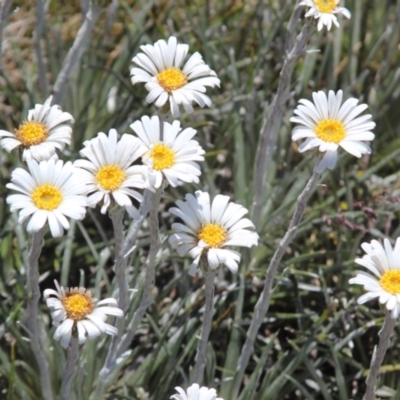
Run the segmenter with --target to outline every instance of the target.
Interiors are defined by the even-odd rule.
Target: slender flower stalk
[[[301,220],[308,200],[312,194],[321,176],[317,171],[318,162],[305,188],[298,198],[293,215],[288,228],[284,236],[280,242],[269,264],[263,290],[255,306],[254,312],[244,345],[239,360],[235,380],[235,384],[232,398],[237,398],[238,393],[242,382],[245,370],[247,366],[254,347],[254,342],[257,334],[265,315],[268,310],[271,297],[273,283],[277,269],[286,250],[297,234],[297,229]]]
[[[149,218],[150,244],[150,248],[146,263],[146,269],[142,298],[138,308],[128,326],[125,334],[122,338],[121,342],[118,347],[117,356],[119,356],[127,350],[144,316],[146,311],[151,304],[153,300],[152,290],[154,285],[156,256],[160,248],[158,213],[160,202],[164,187],[162,185],[161,188],[157,189],[152,200]]]
[[[119,291],[119,295],[118,302],[119,306],[125,313],[128,306],[128,285],[126,277],[126,259],[123,252],[124,248],[123,218],[125,210],[124,208],[118,208],[110,211],[110,217],[112,221],[114,230],[115,246],[115,269],[116,279]]]
[[[158,219],[158,211],[164,187],[163,185],[154,193],[146,189],[144,200],[139,210],[139,218],[133,225],[133,229],[128,232],[123,249],[123,257],[126,258],[143,220],[148,211],[148,204],[151,203],[149,220],[150,236],[151,240],[149,254],[146,263],[146,271],[142,297],[138,308],[128,326],[125,333],[122,337],[114,337],[110,345],[108,353],[104,364],[99,374],[95,397],[100,399],[106,388],[106,380],[115,365],[116,358],[120,356],[128,349],[149,305],[152,303],[152,289],[154,284],[155,274],[155,261],[160,245]]]
[[[28,302],[27,307],[27,328],[28,326],[31,347],[36,359],[39,368],[43,398],[46,400],[52,400],[53,398],[50,376],[48,365],[43,348],[40,331],[39,320],[38,303],[41,295],[40,293],[39,280],[38,261],[43,245],[43,237],[45,228],[43,228],[32,234],[32,244],[30,249],[28,258],[27,279]]]
[[[0,70],[3,70],[2,54],[3,54],[2,50],[3,38],[3,31],[7,21],[9,15],[8,14],[9,7],[11,6],[12,0],[4,0],[2,3],[0,10]]]
[[[390,344],[390,337],[394,330],[397,320],[391,317],[390,313],[387,313],[383,326],[379,334],[379,344],[374,349],[371,361],[370,368],[366,381],[366,393],[362,400],[375,400],[375,389],[380,369],[385,355],[388,348]]]
[[[82,24],[78,31],[73,44],[70,48],[64,62],[61,70],[54,85],[53,90],[54,96],[53,100],[55,103],[59,103],[66,91],[65,88],[70,74],[73,68],[80,60],[87,46],[89,45],[97,19],[101,13],[102,9],[95,4],[90,0],[89,1],[89,5]]]
[[[297,60],[304,52],[306,44],[313,33],[313,28],[310,23],[306,23],[297,37],[293,46],[291,45],[292,39],[296,31],[298,16],[300,11],[298,7],[293,13],[288,29],[289,31],[287,42],[288,53],[284,61],[282,69],[280,73],[280,78],[277,92],[267,113],[260,133],[260,137],[254,164],[254,195],[253,202],[252,219],[255,223],[256,227],[260,227],[262,208],[264,202],[265,180],[266,173],[273,155],[282,121],[282,117],[288,97],[293,69]]]
[[[214,285],[215,271],[209,268],[205,273],[205,309],[203,317],[203,321],[200,340],[198,344],[197,351],[195,359],[195,364],[193,378],[193,383],[197,383],[200,384],[203,378],[204,369],[206,361],[206,355],[207,345],[212,324],[212,320],[214,312]]]
[[[129,229],[126,235],[124,243],[124,248],[123,252],[124,258],[128,257],[137,238],[137,236],[144,220],[150,210],[154,193],[152,190],[146,189],[143,195],[143,199],[140,205],[139,210],[133,209],[133,215],[134,220]],[[130,207],[125,207],[130,215],[131,211]]]
[[[60,400],[69,400],[70,396],[71,388],[74,376],[77,371],[77,364],[79,357],[79,339],[76,337],[72,337],[69,348],[68,349],[67,360],[64,373],[63,374],[63,378],[62,382]]]

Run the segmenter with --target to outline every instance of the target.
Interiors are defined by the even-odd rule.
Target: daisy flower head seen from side
[[[163,130],[161,139],[161,129],[159,117],[155,116],[151,118],[144,116],[141,120],[129,125],[139,138],[144,151],[142,158],[143,163],[149,167],[148,176],[150,185],[156,188],[160,187],[164,177],[171,186],[175,187],[184,182],[189,183],[193,182],[198,183],[201,172],[199,165],[195,162],[204,160],[203,155],[205,152],[196,140],[192,140],[197,131],[191,128],[187,128],[182,131],[179,121],[173,121],[172,124],[163,121]]]
[[[82,180],[87,182],[88,198],[88,206],[95,207],[98,202],[103,201],[101,211],[104,215],[113,201],[121,207],[132,206],[131,197],[140,202],[142,201],[142,196],[136,189],[143,189],[147,187],[146,167],[139,165],[132,165],[143,153],[139,140],[131,135],[124,133],[119,141],[117,137],[117,133],[115,129],[110,129],[108,136],[104,133],[100,132],[97,137],[88,141],[84,142],[84,149],[80,150],[80,155],[87,158],[75,161],[74,166],[81,168]]]
[[[358,105],[358,100],[354,98],[350,98],[342,104],[343,91],[339,90],[336,94],[330,90],[327,97],[323,91],[313,92],[313,103],[305,99],[301,99],[298,106],[294,111],[295,116],[290,119],[290,121],[301,125],[294,127],[292,134],[292,140],[306,139],[299,147],[299,152],[303,152],[318,146],[319,151],[325,153],[317,168],[317,173],[322,173],[326,168],[333,169],[337,161],[337,151],[339,147],[343,148],[347,152],[359,158],[364,154],[371,154],[371,148],[362,141],[372,141],[375,136],[371,131],[375,126],[370,114],[359,116],[368,106],[365,104]]]
[[[204,62],[201,55],[196,51],[183,66],[183,63],[188,53],[189,47],[187,44],[178,44],[176,37],[172,36],[167,41],[163,40],[158,41],[153,45],[142,45],[141,48],[143,52],[136,55],[132,60],[137,66],[130,70],[132,85],[141,82],[145,82],[145,86],[149,93],[146,99],[148,103],[155,103],[155,106],[159,108],[164,106],[168,101],[171,113],[174,117],[180,116],[180,111],[179,106],[182,105],[187,113],[193,112],[192,102],[194,102],[202,107],[206,106],[210,107],[212,103],[210,98],[204,94],[207,86],[212,87],[219,87],[220,81],[217,77],[215,72]]]
[[[367,292],[357,299],[359,304],[363,304],[371,299],[379,298],[379,303],[383,305],[390,313],[392,318],[395,319],[400,315],[400,238],[397,239],[393,249],[388,239],[384,239],[383,246],[380,242],[373,240],[369,243],[363,243],[361,246],[366,253],[362,258],[357,258],[355,262],[369,270],[369,273],[362,271],[358,271],[357,275],[349,280],[350,284],[361,284]]]
[[[70,144],[71,140],[72,130],[71,125],[74,121],[73,117],[68,113],[61,110],[60,106],[56,105],[51,105],[52,97],[50,96],[43,105],[37,103],[34,109],[29,110],[27,120],[16,129],[14,133],[0,130],[0,144],[6,151],[11,152],[14,148],[21,147],[23,150],[22,156],[24,161],[31,159],[38,161],[47,160],[51,158],[58,158],[56,154],[56,149],[63,150],[66,144]]]
[[[6,187],[17,191],[22,194],[12,194],[7,197],[7,203],[11,205],[11,213],[19,209],[19,224],[31,216],[26,230],[30,233],[37,232],[48,222],[52,236],[61,237],[65,229],[69,229],[69,223],[66,216],[79,221],[85,217],[87,203],[85,182],[80,177],[77,169],[69,162],[64,164],[62,160],[52,160],[37,162],[33,160],[27,160],[29,172],[22,168],[17,168],[12,172],[11,181]]]
[[[171,399],[178,400],[224,400],[221,398],[217,398],[217,394],[215,389],[210,389],[206,387],[200,387],[196,382],[188,388],[186,392],[180,387],[176,387],[175,389],[178,393],[171,396]]]
[[[319,32],[325,24],[329,31],[332,27],[332,23],[339,27],[339,23],[335,14],[341,14],[350,20],[351,15],[350,11],[343,7],[339,6],[340,0],[303,0],[298,6],[306,6],[310,8],[305,15],[305,17],[313,17],[318,20],[317,28]]]
[[[109,324],[105,323],[108,315],[119,317],[123,317],[123,311],[117,307],[117,301],[113,298],[109,298],[99,301],[93,297],[90,291],[84,288],[68,288],[60,287],[57,281],[54,282],[57,290],[51,289],[46,289],[43,293],[44,298],[48,307],[54,309],[51,313],[53,324],[56,328],[54,335],[54,339],[61,342],[62,347],[67,348],[73,335],[79,338],[79,343],[84,343],[87,338],[94,338],[104,333],[111,335],[116,335],[118,331],[117,328]]]
[[[239,252],[224,247],[233,246],[250,247],[258,244],[258,234],[251,230],[255,228],[250,219],[242,218],[249,211],[241,205],[230,202],[229,196],[217,195],[211,203],[209,193],[196,190],[194,197],[191,193],[186,195],[186,201],[177,200],[177,207],[173,207],[169,211],[176,216],[182,219],[185,224],[177,223],[172,224],[172,229],[176,232],[168,238],[170,243],[182,257],[188,252],[194,260],[189,269],[189,274],[194,276],[202,256],[212,270],[218,268],[220,264],[225,264],[233,273],[237,272],[239,262],[241,257]]]

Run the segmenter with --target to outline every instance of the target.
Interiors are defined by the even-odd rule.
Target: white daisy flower
[[[140,146],[140,141],[136,138],[128,134],[124,134],[118,142],[117,137],[117,133],[115,129],[111,129],[108,136],[101,131],[96,138],[84,142],[85,149],[80,151],[80,155],[89,159],[75,161],[74,166],[81,168],[82,180],[86,182],[88,193],[92,193],[88,198],[88,206],[93,207],[98,203],[103,200],[103,205],[100,211],[105,214],[113,199],[120,207],[132,206],[131,196],[141,203],[142,195],[134,189],[142,189],[147,187],[146,167],[138,165],[132,165],[143,153],[144,149]]]
[[[171,114],[176,117],[180,115],[179,105],[182,105],[187,113],[193,112],[192,102],[195,102],[203,108],[206,104],[209,108],[212,103],[210,98],[204,94],[206,91],[206,86],[215,87],[220,85],[220,81],[215,74],[203,60],[201,55],[197,52],[190,57],[183,67],[181,67],[190,47],[186,44],[177,44],[177,39],[173,36],[168,39],[168,43],[164,40],[159,40],[153,45],[144,45],[140,48],[144,51],[131,59],[139,68],[135,67],[130,70],[132,85],[141,82],[146,82],[145,88],[150,92],[145,100],[149,103],[155,102],[156,107],[163,107],[169,99]]]
[[[350,20],[351,14],[349,10],[343,7],[338,6],[341,0],[303,0],[298,6],[306,6],[310,7],[310,8],[305,15],[305,17],[313,17],[318,20],[317,30],[320,31],[324,25],[330,30],[333,22],[339,28],[339,24],[337,18],[335,14],[341,14]]]
[[[160,120],[156,115],[151,118],[144,116],[141,121],[137,121],[130,125],[138,136],[145,151],[142,157],[142,162],[149,167],[148,177],[151,185],[156,188],[160,187],[164,176],[171,186],[175,187],[183,182],[191,183],[192,182],[198,183],[201,172],[200,168],[195,161],[203,161],[204,157],[202,156],[205,152],[196,140],[191,140],[197,131],[189,127],[181,132],[180,121],[175,121],[171,124],[163,121],[163,137],[161,140],[160,127]]]
[[[202,254],[208,262],[208,266],[212,269],[216,269],[221,264],[225,264],[233,273],[237,272],[240,255],[237,251],[224,248],[228,246],[235,246],[250,247],[258,244],[258,234],[245,228],[255,229],[253,224],[248,218],[241,218],[249,212],[244,206],[229,202],[229,196],[217,195],[211,205],[209,193],[196,190],[195,195],[187,194],[185,202],[180,200],[176,201],[178,208],[173,207],[169,211],[183,220],[186,225],[179,223],[172,224],[172,228],[176,231],[169,239],[170,244],[177,249],[178,255],[183,256],[188,252],[194,260],[189,269],[189,275],[195,275]]]
[[[181,400],[224,400],[221,398],[217,398],[217,394],[215,389],[210,389],[204,386],[200,388],[198,384],[194,383],[188,388],[186,392],[180,387],[175,388],[179,394],[174,394],[170,399]]]
[[[38,163],[34,160],[27,160],[29,172],[22,168],[18,168],[12,172],[11,183],[7,184],[6,187],[22,193],[11,195],[7,197],[7,203],[11,204],[11,211],[20,210],[19,215],[19,224],[32,215],[26,230],[31,233],[40,230],[48,220],[51,233],[53,237],[58,237],[63,235],[63,229],[69,229],[69,223],[66,217],[72,218],[79,221],[85,217],[87,201],[86,198],[86,187],[80,176],[77,169],[69,162],[65,164],[60,160],[49,160]]]
[[[299,101],[300,105],[293,111],[297,116],[291,118],[290,121],[300,124],[300,126],[295,127],[292,134],[292,140],[306,139],[299,147],[299,151],[302,152],[318,146],[320,152],[326,152],[317,169],[317,173],[322,173],[326,168],[333,169],[336,164],[337,158],[337,151],[339,146],[351,154],[359,158],[363,154],[371,154],[371,148],[362,141],[369,141],[373,140],[375,136],[371,131],[375,126],[370,114],[368,114],[358,117],[368,106],[365,104],[358,105],[358,100],[354,98],[350,98],[341,105],[343,94],[342,90],[339,90],[336,95],[333,91],[329,91],[328,98],[323,91],[313,93],[314,104],[308,100],[302,99]]]
[[[357,275],[349,280],[350,284],[361,284],[367,292],[358,299],[358,304],[363,304],[368,301],[379,297],[379,303],[385,305],[387,310],[391,312],[391,318],[396,319],[400,314],[400,236],[396,241],[394,249],[391,245],[388,239],[384,239],[384,246],[376,240],[372,240],[371,243],[363,243],[361,246],[367,254],[362,257],[355,260],[356,263],[368,269],[372,274],[362,271],[358,271]]]
[[[115,327],[106,323],[107,315],[119,317],[123,317],[123,311],[117,307],[117,301],[113,298],[109,298],[99,301],[93,297],[90,291],[83,288],[68,288],[60,287],[57,281],[55,281],[56,290],[50,289],[46,289],[43,293],[47,306],[55,310],[51,313],[54,326],[57,328],[54,334],[54,339],[61,342],[62,347],[67,348],[73,335],[78,337],[80,343],[84,343],[87,338],[94,338],[104,333],[111,335],[116,335],[118,331]]]
[[[27,120],[20,125],[13,133],[4,130],[0,130],[0,135],[3,139],[0,140],[0,144],[6,151],[11,152],[14,148],[23,147],[23,160],[34,159],[37,161],[47,160],[52,157],[57,158],[56,153],[56,149],[63,150],[66,144],[70,144],[71,140],[72,130],[71,125],[74,121],[73,117],[67,112],[62,112],[60,106],[56,105],[51,106],[52,95],[42,104],[36,104],[34,109],[29,110]]]

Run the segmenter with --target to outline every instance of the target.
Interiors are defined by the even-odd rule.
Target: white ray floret
[[[363,304],[371,299],[379,298],[380,304],[385,305],[386,309],[391,313],[391,317],[395,319],[400,315],[400,238],[397,238],[394,249],[388,239],[384,239],[383,247],[380,242],[373,240],[369,243],[363,243],[361,246],[367,254],[362,257],[355,260],[356,263],[368,269],[369,273],[362,271],[358,271],[356,277],[350,279],[349,283],[362,285],[367,292],[358,299],[358,304]]]
[[[206,387],[201,387],[196,383],[190,386],[186,391],[180,387],[174,387],[178,393],[171,396],[171,399],[178,400],[224,400],[221,398],[217,398],[217,394],[215,389],[210,389]]]
[[[295,116],[289,120],[301,125],[295,127],[292,133],[292,140],[306,139],[299,147],[299,151],[303,152],[318,146],[319,151],[325,153],[317,168],[317,172],[322,173],[326,168],[333,169],[337,161],[337,152],[339,147],[358,158],[365,154],[371,154],[371,148],[364,141],[372,141],[375,136],[371,131],[375,126],[370,114],[359,116],[368,106],[365,104],[358,105],[358,100],[354,98],[350,98],[342,104],[343,91],[339,90],[336,94],[330,90],[328,96],[322,91],[313,93],[314,104],[308,100],[304,99],[300,100],[298,106],[294,111]]]
[[[191,139],[197,134],[193,128],[187,128],[182,131],[179,121],[173,121],[172,124],[163,121],[163,137],[161,140],[160,123],[159,117],[155,116],[151,118],[144,116],[141,121],[137,121],[130,125],[139,138],[144,151],[142,158],[143,163],[149,167],[148,175],[150,184],[156,188],[160,187],[164,177],[173,188],[184,182],[189,183],[193,182],[198,183],[201,172],[200,168],[196,161],[204,161],[204,151],[197,141]]]
[[[63,150],[66,144],[70,144],[71,140],[72,130],[71,125],[74,121],[73,117],[67,112],[62,112],[60,106],[51,104],[52,97],[50,96],[43,105],[37,103],[34,109],[29,110],[27,120],[16,129],[14,133],[3,130],[0,130],[0,146],[9,152],[18,147],[23,149],[22,156],[23,160],[34,159],[37,161],[47,160],[51,158],[58,158],[56,154],[56,149]]]
[[[121,207],[132,206],[131,197],[140,202],[142,201],[142,196],[136,189],[142,189],[147,187],[146,167],[138,165],[132,165],[143,153],[144,149],[142,148],[138,139],[128,134],[124,134],[118,142],[117,133],[115,129],[111,129],[108,136],[104,133],[100,132],[97,137],[88,141],[84,142],[84,147],[79,154],[89,160],[78,160],[73,164],[77,167],[81,168],[82,178],[87,184],[87,189],[89,194],[88,201],[88,206],[95,207],[98,202],[103,201],[103,205],[101,211],[104,215],[113,200]]]
[[[301,6],[306,6],[310,8],[305,15],[305,17],[312,17],[318,20],[317,28],[319,32],[325,24],[329,31],[332,27],[332,23],[338,27],[339,25],[337,18],[335,14],[341,14],[350,20],[351,15],[350,11],[343,7],[339,6],[340,0],[304,0],[298,4]]]
[[[38,231],[48,222],[53,237],[61,237],[65,229],[69,229],[69,223],[66,216],[79,221],[85,217],[87,203],[85,182],[81,178],[77,169],[69,161],[65,164],[60,160],[49,160],[38,163],[33,160],[27,160],[29,172],[19,167],[13,171],[11,182],[6,187],[22,193],[7,196],[7,201],[11,206],[11,212],[19,210],[19,222],[21,223],[31,216],[27,229],[30,233]]]
[[[148,103],[155,103],[155,107],[163,107],[168,101],[172,115],[176,117],[180,115],[180,111],[179,106],[182,105],[187,113],[193,112],[192,102],[194,102],[202,107],[206,106],[210,107],[212,103],[210,98],[204,94],[207,86],[212,87],[219,86],[220,82],[215,73],[203,60],[201,55],[197,52],[192,55],[183,66],[189,47],[187,44],[178,44],[176,37],[172,36],[167,41],[163,40],[158,41],[153,45],[146,45],[140,46],[143,52],[136,55],[132,60],[137,66],[131,69],[131,80],[133,85],[139,82],[146,82],[145,86],[149,93],[146,99]]]
[[[87,338],[94,338],[104,333],[111,335],[116,335],[118,331],[117,328],[109,324],[105,323],[108,315],[119,317],[123,317],[123,311],[117,307],[117,301],[113,298],[109,298],[99,301],[92,296],[91,292],[83,288],[68,288],[60,287],[57,281],[54,282],[57,290],[51,289],[46,289],[43,293],[47,306],[55,310],[51,313],[53,324],[57,329],[54,334],[54,339],[61,342],[62,347],[67,348],[74,333],[77,336],[80,343],[84,343]]]
[[[195,275],[201,257],[203,256],[211,269],[216,269],[221,264],[225,264],[233,273],[237,272],[240,253],[225,247],[228,246],[235,246],[250,247],[258,244],[258,234],[251,230],[255,227],[250,220],[242,217],[249,211],[241,205],[229,202],[229,197],[224,195],[217,195],[211,204],[209,193],[196,190],[194,197],[191,193],[186,195],[186,201],[176,201],[177,207],[173,207],[169,211],[183,220],[185,224],[175,223],[171,226],[175,232],[169,239],[170,244],[177,249],[178,255],[183,256],[188,252],[194,260],[189,269],[189,275]]]

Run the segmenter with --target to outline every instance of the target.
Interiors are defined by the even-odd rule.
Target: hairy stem
[[[255,306],[254,312],[249,329],[247,333],[246,340],[241,352],[236,373],[234,391],[233,399],[237,397],[243,377],[251,355],[253,352],[255,338],[269,306],[274,278],[278,267],[282,258],[290,244],[296,236],[298,226],[302,218],[307,202],[314,190],[319,180],[321,175],[317,172],[318,160],[314,170],[305,188],[298,198],[296,203],[295,210],[289,225],[288,229],[279,244],[270,262],[264,284],[263,290]]]
[[[81,58],[83,53],[90,41],[94,28],[96,22],[102,10],[90,1],[88,10],[86,14],[83,22],[78,32],[74,42],[67,55],[62,68],[54,85],[54,89],[53,104],[59,104],[64,94],[66,84],[72,69],[76,63],[78,63]]]
[[[127,257],[137,236],[142,223],[150,209],[149,224],[151,240],[149,254],[146,263],[146,272],[142,298],[138,308],[128,326],[126,332],[122,337],[119,335],[113,337],[108,352],[104,365],[100,371],[96,391],[96,399],[101,398],[105,390],[107,378],[115,366],[116,359],[128,349],[136,331],[148,307],[152,301],[152,292],[155,276],[155,258],[160,246],[158,219],[158,210],[163,190],[163,186],[154,193],[146,189],[144,197],[139,210],[139,217],[132,225],[125,239],[122,251],[122,255],[125,264],[127,261]],[[120,325],[119,327],[119,333],[121,332]]]
[[[27,280],[28,301],[27,308],[27,326],[29,333],[31,347],[37,361],[40,373],[41,385],[43,397],[46,400],[52,400],[53,398],[49,370],[42,343],[40,339],[41,335],[39,323],[39,318],[38,303],[41,296],[39,284],[38,257],[40,256],[43,244],[43,237],[45,228],[42,229],[32,234],[32,242],[28,257]]]
[[[375,400],[375,388],[380,369],[385,355],[388,348],[390,344],[390,337],[394,330],[397,320],[392,318],[391,317],[389,312],[386,316],[383,326],[379,334],[379,342],[378,346],[375,346],[371,360],[370,369],[366,381],[366,392],[362,400]]]
[[[46,98],[48,94],[48,85],[45,66],[43,56],[41,45],[41,41],[44,24],[45,16],[45,8],[42,0],[36,0],[36,22],[35,27],[34,38],[36,54],[39,76],[40,87]]]
[[[262,207],[264,203],[265,178],[276,144],[279,132],[282,122],[282,117],[288,97],[293,69],[297,60],[300,55],[304,54],[305,45],[311,36],[313,29],[312,25],[307,21],[304,25],[293,46],[291,48],[292,39],[296,28],[299,10],[295,8],[289,26],[289,35],[287,41],[291,49],[286,56],[280,75],[279,83],[277,92],[268,111],[265,116],[261,132],[254,165],[254,196],[253,201],[252,220],[258,228],[260,226],[261,220]]]
[[[206,353],[209,336],[211,330],[212,322],[214,311],[214,284],[215,272],[209,268],[205,274],[205,309],[203,317],[203,321],[200,340],[198,344],[197,351],[195,359],[195,363],[193,379],[193,383],[198,383],[200,386],[202,382],[204,369],[206,361]]]
[[[125,212],[125,208],[118,208],[110,211],[110,217],[112,221],[114,230],[115,246],[115,269],[116,279],[119,291],[118,305],[125,313],[127,309],[128,303],[128,285],[125,272],[126,268],[126,260],[123,253],[124,246],[123,217]]]
[[[70,395],[73,378],[77,369],[77,363],[79,356],[78,350],[79,348],[79,342],[77,337],[71,337],[70,347],[68,349],[67,360],[64,373],[63,374],[63,378],[62,382],[60,400],[70,400]]]
[[[3,60],[2,53],[3,33],[4,27],[6,23],[8,16],[8,11],[11,4],[12,0],[4,0],[2,3],[0,11],[0,70],[4,69],[3,68],[3,67],[2,58]]]
[[[154,285],[155,275],[155,266],[156,256],[160,248],[158,213],[161,198],[163,191],[163,185],[158,189],[157,189],[152,200],[149,218],[150,242],[150,248],[146,263],[146,270],[142,296],[139,306],[130,322],[118,348],[117,355],[119,356],[127,350],[144,316],[147,309],[153,301],[152,290]]]
[[[136,241],[139,231],[142,225],[143,221],[149,212],[154,196],[154,192],[150,191],[151,190],[146,189],[145,193],[144,193],[142,201],[139,208],[138,218],[133,222],[125,238],[124,247],[123,253],[125,258],[128,256],[133,246]]]

